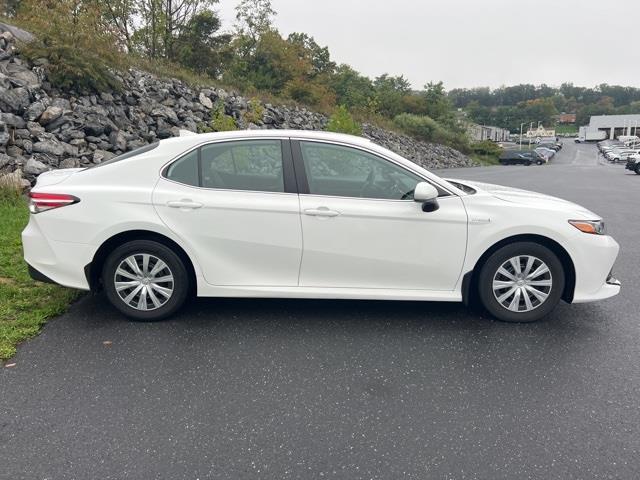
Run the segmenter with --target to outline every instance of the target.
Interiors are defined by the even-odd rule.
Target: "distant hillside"
[[[464,109],[472,120],[479,124],[494,125],[517,132],[522,124],[528,125],[532,123],[536,126],[539,122],[548,127],[554,126],[562,113],[576,114],[575,126],[588,124],[591,115],[640,114],[640,88],[602,84],[593,88],[579,87],[567,82],[556,88],[545,85],[524,84],[493,89],[486,88],[454,89],[448,93],[448,97],[455,107]]]

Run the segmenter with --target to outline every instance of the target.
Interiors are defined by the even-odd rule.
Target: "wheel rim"
[[[510,311],[520,313],[532,311],[539,307],[546,302],[553,286],[553,280],[551,272],[547,264],[536,256],[514,256],[503,263],[496,272],[493,278],[492,287],[495,298],[500,305]]]
[[[174,277],[169,267],[162,259],[150,254],[139,253],[128,256],[120,263],[114,274],[114,287],[120,299],[128,306],[137,310],[144,311],[154,310],[163,306],[172,296],[174,289]]]

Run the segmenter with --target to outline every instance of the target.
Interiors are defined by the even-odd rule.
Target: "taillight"
[[[77,203],[81,200],[73,195],[63,194],[46,193],[34,192],[30,192],[29,195],[30,200],[29,207],[30,212],[34,214],[57,208]]]

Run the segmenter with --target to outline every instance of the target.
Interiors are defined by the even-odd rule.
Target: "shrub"
[[[329,90],[326,86],[314,80],[303,78],[296,78],[286,83],[283,94],[296,102],[311,106],[317,107],[325,111],[331,108],[335,105],[335,94]]]
[[[224,104],[221,102],[216,102],[212,111],[212,118],[209,124],[201,124],[197,127],[200,133],[218,132],[237,130],[237,125],[235,119],[225,113]]]
[[[331,116],[327,125],[326,130],[332,132],[349,134],[354,135],[361,135],[362,131],[360,126],[353,118],[345,106],[342,105],[338,107],[334,113]]]
[[[243,118],[245,122],[250,123],[257,124],[261,123],[263,118],[265,109],[261,102],[255,98],[251,98],[248,103],[248,110],[244,113]]]
[[[45,67],[50,82],[55,86],[61,88],[75,88],[82,91],[89,90],[99,91],[119,88],[119,82],[111,70],[120,65],[121,52],[118,51],[117,43],[109,28],[103,21],[103,16],[98,2],[79,2],[75,0],[24,0],[19,8],[18,21],[36,35],[36,40],[22,47],[23,53],[32,60],[43,58],[49,60]]]
[[[421,140],[446,145],[466,153],[470,150],[467,135],[463,132],[444,127],[430,117],[404,113],[394,117],[394,124],[404,132]]]
[[[502,148],[495,143],[488,140],[482,141],[471,144],[471,148],[472,152],[482,155],[492,156],[499,157],[502,152]]]
[[[470,148],[471,150],[470,156],[481,164],[488,165],[494,165],[499,163],[499,157],[503,150],[496,143],[486,140],[485,141],[473,143]]]

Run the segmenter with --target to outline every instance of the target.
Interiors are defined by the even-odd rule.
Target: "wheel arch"
[[[102,243],[95,253],[91,262],[84,267],[85,275],[89,284],[91,291],[98,291],[101,287],[101,283],[100,278],[104,264],[110,252],[121,245],[134,240],[148,240],[155,241],[172,249],[181,259],[184,263],[188,273],[189,277],[191,293],[195,292],[197,287],[197,279],[193,262],[185,250],[177,243],[168,237],[157,232],[146,230],[130,230],[113,235]]]
[[[486,250],[480,257],[475,264],[473,269],[465,274],[462,281],[462,292],[463,302],[467,305],[473,305],[478,303],[477,282],[480,271],[487,260],[494,252],[507,245],[518,242],[531,242],[540,244],[550,249],[553,253],[557,255],[563,266],[565,273],[565,287],[561,298],[568,303],[572,303],[575,289],[576,276],[574,263],[571,257],[564,247],[556,241],[546,236],[534,234],[520,234],[505,238],[495,243]]]

